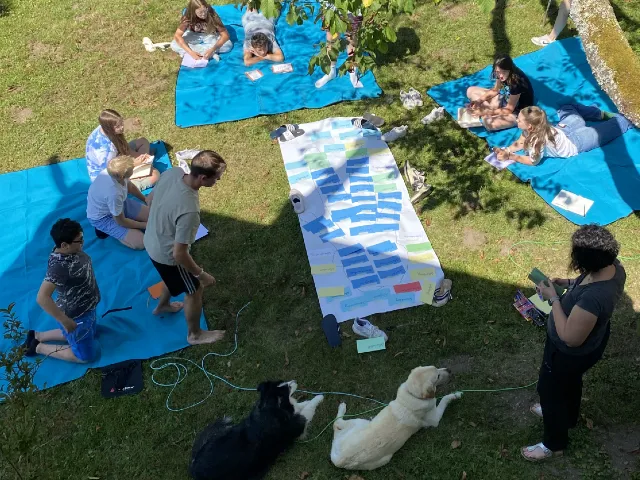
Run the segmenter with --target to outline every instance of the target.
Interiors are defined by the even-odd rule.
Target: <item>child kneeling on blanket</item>
[[[41,308],[58,322],[60,328],[43,332],[29,331],[24,345],[25,355],[30,357],[39,354],[71,362],[84,363],[96,360],[98,349],[95,341],[96,331],[96,308],[101,298],[90,258],[82,249],[84,240],[83,231],[79,223],[68,218],[57,220],[50,232],[55,244],[55,248],[49,257],[46,275],[37,295],[37,302]],[[66,342],[66,345],[52,344],[45,342]],[[58,291],[56,302],[52,298],[54,291]]]

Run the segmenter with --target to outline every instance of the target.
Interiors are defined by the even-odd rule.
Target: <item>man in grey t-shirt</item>
[[[212,343],[222,338],[225,332],[220,330],[208,331],[200,329],[200,319],[203,301],[203,287],[214,284],[216,280],[196,263],[190,254],[190,246],[194,241],[200,222],[200,207],[198,194],[200,187],[212,187],[222,176],[226,168],[226,163],[217,153],[210,150],[204,150],[193,157],[190,174],[185,174],[181,168],[173,168],[163,173],[154,190],[154,196],[144,237],[144,246],[165,285],[154,314],[173,313],[180,311],[184,307],[188,330],[188,344]],[[170,302],[171,297],[177,296],[186,293],[184,304],[180,302]]]

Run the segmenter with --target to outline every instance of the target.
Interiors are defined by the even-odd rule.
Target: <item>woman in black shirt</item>
[[[471,102],[466,106],[470,113],[481,118],[485,128],[489,131],[495,131],[514,127],[517,122],[517,115],[523,108],[534,105],[534,95],[531,83],[525,74],[517,67],[509,56],[497,57],[494,63],[491,78],[496,80],[494,87],[490,89],[477,86],[472,86],[467,89],[467,96]]]
[[[561,454],[568,444],[568,429],[577,426],[582,392],[582,375],[600,360],[606,347],[610,332],[610,318],[623,291],[626,278],[625,270],[617,259],[619,244],[608,230],[596,225],[588,225],[580,228],[573,234],[570,267],[581,274],[575,280],[554,278],[551,282],[568,289],[560,298],[553,287],[541,282],[538,286],[538,292],[553,306],[547,324],[547,336],[538,383],[539,403],[530,408],[532,413],[544,419],[544,437],[542,442],[523,448],[521,452],[524,458],[530,461],[537,461]]]

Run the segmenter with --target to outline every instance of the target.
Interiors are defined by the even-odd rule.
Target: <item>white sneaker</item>
[[[428,115],[423,118],[422,117],[421,123],[426,124],[424,125],[429,124],[442,119],[445,117],[445,111],[444,107],[437,107],[439,108],[434,108]]]
[[[444,279],[442,282],[440,287],[435,291],[432,303],[432,306],[436,307],[440,307],[446,304],[449,300],[453,298],[451,294],[452,282],[450,279]]]
[[[359,79],[359,76],[356,69],[353,69],[355,70],[349,72],[350,81],[354,88],[363,88],[363,85]]]
[[[416,106],[413,98],[411,94],[402,90],[400,92],[400,98],[404,107],[408,109],[412,109]]]
[[[422,106],[423,104],[422,97],[419,91],[418,91],[412,87],[411,87],[408,93],[412,100],[413,100],[414,106]]]
[[[416,192],[411,198],[411,203],[414,204],[425,196],[429,195],[433,191],[433,187],[431,185],[427,184],[423,184]]]
[[[395,127],[381,136],[381,140],[388,143],[396,140],[406,135],[408,129],[408,125],[403,125],[399,127]]]
[[[292,205],[295,213],[299,214],[303,213],[305,209],[304,202],[304,196],[298,190],[292,189],[289,196]]]
[[[353,323],[352,328],[355,334],[367,338],[373,338],[384,337],[385,342],[389,340],[387,334],[372,324],[365,318],[356,318]]]
[[[543,36],[531,38],[532,43],[538,46],[543,47],[549,45],[549,44],[554,42],[555,40],[550,39],[548,35],[543,35]]]

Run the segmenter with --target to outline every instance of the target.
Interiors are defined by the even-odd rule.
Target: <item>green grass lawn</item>
[[[236,312],[248,301],[252,302],[240,317],[238,352],[230,358],[209,360],[206,367],[240,386],[253,387],[265,379],[296,379],[303,389],[351,392],[388,401],[413,367],[432,364],[449,367],[457,374],[443,392],[527,385],[537,378],[545,332],[525,323],[510,304],[517,287],[533,293],[526,276],[533,265],[553,276],[567,274],[567,244],[510,246],[524,240],[543,242],[567,241],[575,228],[508,172],[497,172],[482,161],[487,145],[448,121],[425,128],[419,121],[435,105],[427,98],[422,109],[406,112],[398,100],[399,90],[412,86],[423,92],[431,86],[486,66],[497,51],[517,56],[533,50],[529,38],[549,31],[549,24],[541,25],[546,0],[497,1],[503,12],[485,13],[472,1],[424,2],[412,16],[397,19],[398,41],[376,69],[377,81],[393,102],[383,98],[212,126],[182,129],[174,125],[174,88],[179,61],[172,52],[147,53],[140,42],[145,35],[156,41],[169,40],[177,24],[182,2],[115,0],[108,2],[69,0],[0,1],[0,171],[5,172],[83,156],[85,143],[102,108],[114,108],[127,117],[128,138],[138,135],[165,140],[175,150],[198,147],[216,149],[228,161],[228,171],[217,187],[201,192],[202,220],[212,233],[193,247],[194,255],[219,282],[205,292],[205,312],[211,327],[232,327]],[[399,166],[407,159],[425,172],[436,190],[416,209],[453,285],[454,300],[443,308],[414,308],[375,316],[371,319],[392,336],[386,351],[358,356],[353,335],[346,337],[340,349],[330,350],[319,327],[321,316],[298,222],[287,201],[288,185],[278,145],[270,144],[267,132],[284,122],[303,123],[333,116],[351,116],[371,109],[392,124],[408,123],[409,135],[390,146]],[[463,479],[467,479],[640,478],[638,454],[628,453],[640,445],[640,416],[636,394],[640,389],[640,344],[636,311],[640,300],[639,261],[625,261],[628,276],[626,294],[613,319],[613,332],[604,360],[585,376],[583,419],[571,435],[572,443],[565,457],[543,464],[529,464],[520,458],[519,447],[541,441],[542,425],[527,410],[537,398],[534,388],[502,393],[469,393],[449,408],[439,428],[417,433],[384,468],[350,479]],[[219,382],[205,404],[176,414],[164,409],[168,390],[152,385],[150,364],[145,362],[145,389],[140,395],[107,401],[99,397],[100,374],[92,370],[80,380],[39,393],[28,413],[39,421],[31,456],[19,459],[21,471],[38,479],[186,479],[192,441],[205,424],[223,415],[244,417],[257,397],[254,393],[233,391]],[[272,468],[269,479],[342,479],[350,476],[330,464],[331,430],[313,442],[296,445]],[[614,0],[615,10],[636,52],[640,52],[640,0]],[[640,220],[633,215],[610,226],[627,257],[638,256]],[[173,395],[173,407],[185,406],[208,394],[208,381],[194,370]],[[327,395],[310,430],[313,437],[334,417],[340,397]],[[207,352],[231,350],[232,335],[219,345],[189,348],[176,355],[198,362]],[[372,403],[348,398],[349,413],[367,410]],[[0,406],[0,442],[5,442],[7,406]],[[17,478],[1,456],[0,478]],[[165,371],[157,379],[170,382],[172,373]]]

